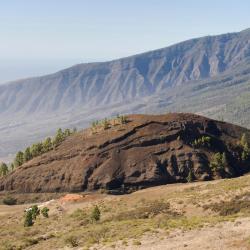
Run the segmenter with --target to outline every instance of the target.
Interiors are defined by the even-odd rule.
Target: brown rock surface
[[[246,129],[228,123],[215,121],[198,115],[180,113],[163,115],[132,115],[128,117],[129,122],[121,125],[112,125],[106,130],[100,130],[93,134],[89,128],[67,138],[62,144],[55,149],[26,163],[4,178],[0,179],[0,190],[14,190],[18,192],[57,192],[68,191],[72,192],[101,189],[116,190],[120,192],[157,185],[179,182],[185,182],[190,171],[192,172],[195,180],[206,180],[239,176],[250,170],[250,162],[240,162],[240,149],[237,144],[244,132],[250,139],[250,131]],[[217,152],[226,152],[228,165],[225,169],[218,172],[212,172],[209,165],[212,155]],[[211,136],[211,146],[195,148],[190,144],[196,139],[201,138],[201,136]]]

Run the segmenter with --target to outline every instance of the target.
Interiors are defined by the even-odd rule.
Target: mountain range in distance
[[[250,128],[250,29],[236,33],[232,33],[216,36],[210,36],[188,40],[169,47],[108,62],[80,64],[49,75],[20,80],[0,85],[0,132],[1,136],[0,157],[11,157],[16,151],[49,135],[53,134],[58,127],[86,127],[91,121],[116,115],[118,113],[149,113],[190,112],[200,114],[213,118],[222,119],[226,121]]]

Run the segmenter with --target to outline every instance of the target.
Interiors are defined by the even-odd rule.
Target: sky
[[[110,60],[168,46],[172,44],[196,37],[239,31],[250,27],[250,0],[134,0],[8,0],[0,2],[0,83],[12,80],[51,73],[78,63]]]

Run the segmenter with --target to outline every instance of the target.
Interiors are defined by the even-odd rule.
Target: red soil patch
[[[74,202],[81,201],[84,197],[83,195],[73,194],[66,194],[66,195],[60,198],[59,200],[61,203],[68,202]]]

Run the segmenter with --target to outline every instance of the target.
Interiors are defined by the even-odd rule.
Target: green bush
[[[50,216],[48,215],[49,209],[46,207],[45,207],[41,209],[41,214],[46,218],[48,218]]]
[[[16,199],[12,197],[7,197],[3,199],[3,203],[6,205],[16,205],[17,203],[17,199]]]
[[[33,221],[33,214],[31,209],[29,209],[29,210],[25,212],[25,214],[24,227],[29,227],[33,225],[34,224]]]

